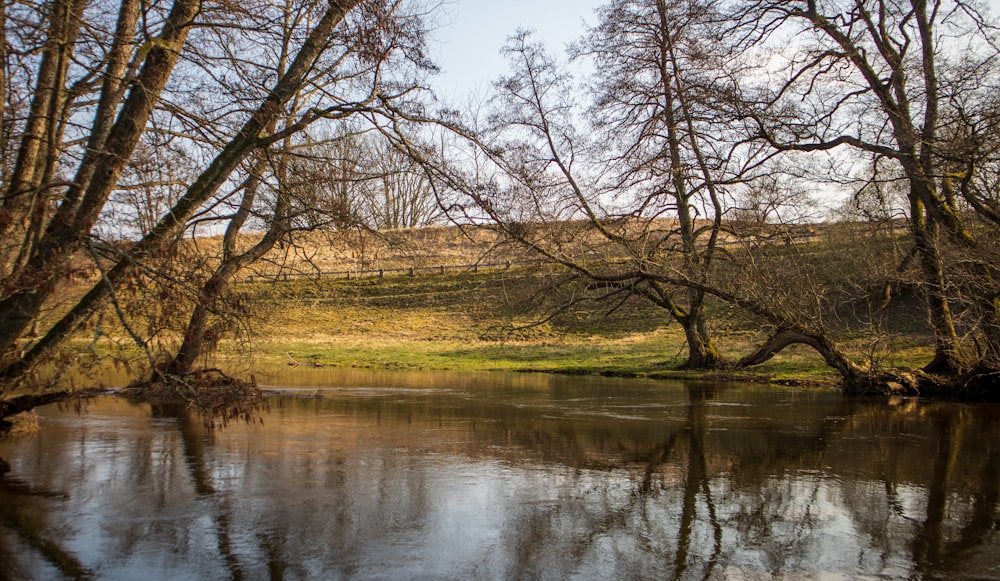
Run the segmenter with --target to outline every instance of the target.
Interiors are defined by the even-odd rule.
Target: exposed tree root
[[[841,385],[845,393],[856,394],[920,396],[942,398],[984,400],[1000,400],[1000,371],[979,371],[951,376],[931,374],[921,370],[893,369],[853,378],[845,378]]]
[[[922,396],[961,399],[1000,399],[1000,371],[993,369],[985,369],[964,373],[940,374],[914,369],[869,370],[855,363],[830,340],[825,335],[790,327],[779,329],[759,348],[736,363],[734,368],[743,369],[765,362],[790,345],[797,344],[808,345],[823,357],[827,364],[841,375],[840,387],[845,393],[855,395],[889,395]]]

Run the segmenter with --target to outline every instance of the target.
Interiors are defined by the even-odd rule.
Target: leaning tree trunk
[[[55,140],[64,118],[60,110],[65,92],[66,79],[79,31],[86,0],[61,0],[48,5],[49,30],[39,65],[36,84],[13,168],[0,204],[0,239],[12,240],[21,236],[21,241],[8,249],[21,254],[15,260],[13,255],[3,256],[5,273],[14,273],[27,256],[31,238],[38,235],[31,230],[33,209],[48,206],[42,200],[45,195],[44,175],[46,166],[52,166],[54,152],[59,150]],[[0,98],[6,99],[6,92]]]
[[[222,263],[200,290],[197,303],[187,325],[182,343],[174,357],[166,366],[163,373],[167,375],[182,376],[190,373],[197,359],[209,341],[208,326],[209,317],[229,287],[234,277],[244,268],[262,257],[273,248],[279,238],[288,232],[287,222],[277,218],[272,227],[260,242],[244,253],[224,259]]]
[[[153,47],[148,52],[141,71],[137,77],[101,150],[87,152],[81,161],[76,175],[39,244],[24,268],[5,283],[11,291],[0,302],[0,354],[11,352],[16,342],[37,319],[42,305],[55,290],[73,253],[79,249],[96,222],[141,136],[185,44],[192,20],[200,8],[200,0],[176,0],[159,38],[149,41]]]
[[[787,347],[794,344],[803,344],[812,348],[823,357],[825,362],[839,373],[847,390],[852,391],[869,384],[869,377],[865,370],[856,364],[831,341],[825,334],[812,332],[792,327],[784,327],[779,329],[752,353],[739,360],[734,366],[741,368],[758,365],[768,361]]]
[[[332,1],[323,16],[301,46],[286,74],[278,80],[270,93],[235,136],[200,175],[176,204],[142,240],[78,301],[76,305],[18,360],[0,370],[0,378],[12,379],[17,377],[67,337],[109,297],[112,290],[129,276],[157,247],[182,229],[190,216],[221,187],[238,165],[253,151],[268,142],[262,133],[281,113],[284,106],[304,85],[317,60],[329,45],[329,39],[334,29],[360,0]],[[44,277],[43,284],[14,293],[0,302],[0,353],[10,352],[22,332],[36,320],[42,304],[53,291],[58,278],[57,267],[68,261],[69,249],[78,247],[81,235],[89,230],[104,204],[100,199],[85,198],[78,211],[79,215],[91,220],[85,230],[56,225],[61,235],[53,238],[51,242],[65,242],[69,248],[50,245],[51,255],[41,251],[36,273]],[[118,175],[111,170],[98,173],[90,187],[100,179],[114,178],[109,185],[108,194]],[[106,150],[116,151],[116,129],[121,125],[117,122],[107,142]],[[174,52],[177,48],[171,43],[164,47],[154,47],[149,53],[159,50]],[[128,122],[126,127],[134,120],[120,115]],[[77,217],[76,223],[87,220]],[[186,0],[197,5],[197,0]]]
[[[244,268],[262,257],[273,248],[279,238],[291,229],[287,216],[289,205],[287,192],[279,188],[268,230],[258,243],[242,253],[235,253],[236,238],[251,213],[260,184],[259,174],[263,168],[265,157],[261,156],[250,172],[251,176],[244,187],[244,194],[240,207],[229,223],[223,238],[223,257],[217,269],[200,290],[197,302],[187,325],[181,345],[174,357],[162,370],[165,375],[182,376],[190,373],[198,356],[202,353],[208,341],[208,318],[228,288],[234,276]]]
[[[736,367],[741,368],[757,365],[769,360],[788,346],[795,344],[804,344],[816,350],[831,368],[835,369],[841,376],[841,389],[846,393],[852,394],[905,395],[918,395],[934,392],[946,393],[949,384],[920,371],[894,370],[881,371],[867,370],[856,364],[823,333],[814,332],[794,326],[780,327],[763,345],[736,363]]]
[[[199,293],[198,302],[190,318],[180,347],[174,357],[165,367],[161,374],[169,376],[184,376],[190,373],[198,357],[202,352],[208,340],[207,326],[209,316],[213,307],[219,300],[223,292],[228,286],[228,279],[216,272],[204,286]]]

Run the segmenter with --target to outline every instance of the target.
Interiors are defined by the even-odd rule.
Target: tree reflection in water
[[[13,471],[0,482],[0,555],[11,578],[145,575],[213,578],[422,577],[589,577],[706,579],[769,574],[916,577],[996,575],[1000,565],[996,524],[1000,487],[1000,436],[995,405],[850,400],[826,391],[529,376],[395,376],[381,385],[374,379],[323,392],[321,398],[282,397],[261,426],[234,426],[213,434],[182,408],[134,407],[112,398],[97,400],[85,416],[45,409],[42,432],[32,437],[0,443],[0,455],[9,459]]]
[[[50,527],[45,514],[38,509],[37,501],[64,498],[63,494],[33,488],[30,484],[8,476],[9,465],[0,459],[0,533],[0,579],[22,579],[34,577],[35,567],[21,565],[19,557],[26,549],[37,553],[45,561],[36,565],[40,571],[48,571],[50,575],[57,574],[76,579],[90,578],[93,574],[69,552],[57,542],[46,535],[46,529]]]

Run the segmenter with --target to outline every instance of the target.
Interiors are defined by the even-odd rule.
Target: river
[[[901,399],[849,399],[832,390],[524,374],[386,373],[319,369],[298,371],[265,379],[279,392],[251,423],[236,422],[215,431],[181,407],[131,404],[115,396],[100,396],[83,405],[39,408],[40,431],[0,442],[0,455],[11,467],[0,481],[0,579],[538,579],[1000,578],[1000,406]]]

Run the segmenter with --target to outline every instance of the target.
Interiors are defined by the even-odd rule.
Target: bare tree
[[[158,365],[157,373],[167,376],[180,376],[190,373],[198,356],[218,341],[222,332],[233,326],[242,331],[250,327],[249,301],[245,297],[228,292],[230,283],[237,274],[272,251],[278,243],[288,246],[295,244],[294,232],[330,227],[341,228],[354,225],[358,220],[350,206],[336,196],[326,199],[322,190],[338,191],[354,177],[344,172],[329,173],[323,166],[329,158],[317,157],[318,143],[308,130],[298,135],[288,135],[281,141],[259,152],[245,164],[244,179],[226,202],[236,204],[233,213],[217,216],[225,226],[218,263],[201,285],[180,345],[168,363]],[[351,48],[359,64],[352,66],[340,65],[350,76],[330,77],[329,84],[368,77],[367,84],[380,87],[390,83],[409,92],[429,66],[426,62],[412,56],[422,54],[422,31],[420,12],[400,9],[397,2],[391,9],[364,15],[366,29],[382,31]],[[334,136],[332,150],[344,153],[341,163],[352,157],[350,144],[357,139],[345,129]],[[270,132],[280,132],[298,121],[293,113],[299,109],[299,101],[308,98],[303,92],[291,100],[288,106],[289,113]],[[264,231],[251,245],[241,241],[240,232],[254,228]],[[295,29],[293,12],[284,19],[284,34],[289,37]],[[338,124],[347,127],[347,118],[359,116],[348,108],[339,117]],[[277,76],[285,74],[281,67],[292,55],[279,54]],[[351,124],[360,128],[364,123],[356,119]],[[401,60],[394,59],[399,52],[408,56]],[[230,307],[235,312],[225,317]]]
[[[936,340],[934,359],[924,369],[948,375],[977,367],[983,360],[963,347],[954,312],[959,299],[954,292],[956,271],[963,271],[983,282],[973,303],[992,303],[996,294],[996,263],[961,265],[948,257],[954,247],[958,256],[975,254],[982,244],[967,222],[952,192],[954,180],[972,179],[975,167],[957,167],[946,158],[950,140],[965,118],[987,116],[987,111],[955,107],[956,103],[987,103],[982,94],[995,91],[997,38],[975,3],[915,0],[906,2],[852,0],[839,2],[747,2],[736,7],[734,33],[775,56],[769,63],[785,62],[778,79],[771,72],[768,86],[742,86],[743,117],[754,126],[758,137],[782,152],[818,152],[845,148],[875,160],[895,164],[906,185],[910,234]],[[992,346],[996,333],[980,325],[961,332],[974,334]]]
[[[0,307],[3,322],[0,326],[0,352],[9,353],[19,336],[32,324],[46,298],[51,294],[73,252],[77,250],[95,223],[134,149],[171,74],[200,8],[200,1],[178,0],[166,14],[160,14],[159,31],[142,50],[136,50],[134,57],[138,70],[126,99],[119,109],[116,104],[124,78],[125,70],[106,70],[108,82],[100,91],[100,102],[109,106],[99,107],[84,151],[72,179],[62,195],[58,208],[28,253],[20,253],[25,259],[10,263]],[[33,97],[32,113],[20,138],[23,163],[16,167],[4,189],[5,217],[2,223],[5,237],[11,233],[14,223],[27,224],[31,205],[20,200],[37,198],[36,194],[50,187],[40,181],[43,172],[34,171],[42,135],[57,135],[65,117],[50,115],[48,93],[62,91],[45,80]],[[57,24],[61,17],[58,10],[52,10],[49,38],[61,47],[71,40]],[[109,53],[117,54],[124,42],[121,36],[116,36]],[[131,4],[125,3],[120,13],[122,21],[129,21]],[[133,21],[128,23],[128,40],[134,38]],[[74,13],[70,18],[78,26],[81,15]],[[40,70],[39,78],[50,77],[49,73]],[[117,114],[117,120],[113,125],[108,121]],[[20,246],[30,245],[30,236]],[[109,68],[114,58],[105,63]]]
[[[973,70],[992,78],[997,43],[986,21],[968,3],[900,4],[858,2],[757,2],[732,5],[725,39],[741,42],[741,52],[713,61],[714,75],[691,75],[697,51],[682,53],[683,28],[669,28],[703,7],[693,3],[665,23],[647,15],[672,15],[662,3],[611,2],[608,45],[592,44],[590,50],[603,57],[598,107],[589,112],[614,133],[602,135],[601,148],[615,152],[595,173],[593,150],[574,128],[580,125],[568,76],[522,33],[508,47],[517,72],[499,83],[498,112],[485,130],[452,129],[476,145],[477,153],[466,155],[466,171],[435,173],[435,186],[460,191],[468,202],[449,206],[465,220],[492,223],[533,250],[589,280],[588,289],[642,295],[675,308],[686,293],[688,310],[709,295],[745,310],[772,328],[770,339],[739,365],[762,363],[789,344],[813,346],[841,375],[848,390],[941,389],[968,370],[988,372],[970,380],[986,386],[995,351],[997,294],[990,195],[981,186],[992,113],[987,96],[993,81],[974,83],[968,73]],[[781,234],[788,248],[734,230],[737,222],[723,222],[727,195],[752,201],[754,215],[788,203],[785,194],[822,182],[821,176],[793,166],[813,164],[806,156],[852,150],[878,172],[863,182],[870,191],[894,180],[904,184],[910,251],[900,252],[895,234],[878,234],[865,253],[849,252],[841,240],[796,249],[788,227]],[[927,302],[936,341],[934,359],[925,369],[938,375],[878,369],[873,360],[858,362],[830,333],[844,305],[860,300],[873,313],[883,300],[879,290],[913,266]],[[825,168],[833,185],[857,183],[858,175],[835,172],[859,156],[831,157]],[[629,36],[632,25],[642,32],[666,29],[678,34],[643,43]],[[748,242],[734,246],[719,260],[716,239],[724,231]],[[955,63],[951,37],[973,42],[966,63]],[[668,55],[659,72],[640,68],[638,55],[657,55]],[[793,184],[746,197],[748,179],[755,188],[788,180]],[[709,223],[685,222],[682,208],[703,209]],[[745,66],[753,55],[764,57],[757,79]],[[677,232],[655,220],[676,211]],[[435,147],[410,144],[410,155],[427,156]],[[963,350],[959,330],[982,348]],[[969,208],[983,219],[969,227]],[[689,352],[698,345],[689,332]],[[635,79],[620,71],[642,72]],[[968,375],[955,381],[971,386]],[[949,35],[931,34],[935,26]],[[651,52],[627,52],[639,46]]]
[[[370,139],[364,143],[364,155],[372,162],[367,164],[360,190],[362,207],[359,212],[365,217],[365,222],[377,230],[425,227],[432,224],[441,214],[426,175],[411,159],[381,139]]]
[[[726,185],[738,180],[739,167],[734,164],[734,134],[714,112],[714,72],[731,54],[715,25],[712,3],[693,1],[667,3],[662,0],[615,0],[599,10],[600,22],[577,48],[577,54],[592,57],[597,73],[592,82],[595,98],[590,110],[615,173],[611,186],[614,191],[634,192],[629,217],[651,220],[641,231],[643,238],[657,228],[655,220],[666,217],[673,222],[637,264],[661,263],[656,268],[679,268],[692,280],[705,281],[711,273],[724,218]],[[714,367],[722,361],[708,330],[705,312],[706,293],[696,288],[670,288],[648,279],[632,286],[635,291],[669,311],[684,329],[689,350],[688,367]]]
[[[573,102],[572,77],[523,31],[510,39],[506,51],[514,73],[498,82],[494,111],[484,129],[476,132],[457,130],[480,148],[480,157],[470,153],[465,175],[434,175],[435,186],[460,191],[465,201],[447,205],[452,215],[458,212],[463,220],[484,220],[499,226],[507,235],[568,270],[584,283],[571,300],[605,300],[610,304],[636,294],[660,306],[684,328],[689,353],[684,367],[711,368],[723,363],[704,317],[707,295],[701,287],[664,284],[660,272],[684,272],[683,279],[704,283],[712,272],[721,234],[727,184],[737,181],[743,170],[734,160],[733,130],[716,123],[714,134],[707,132],[713,109],[710,71],[722,57],[725,43],[715,43],[718,53],[699,48],[713,32],[711,7],[701,2],[668,3],[655,1],[623,0],[610,3],[600,11],[601,22],[574,51],[579,58],[592,58],[597,72],[592,80],[593,105],[584,109]],[[584,118],[591,120],[597,138],[589,139],[576,129]]]
[[[264,22],[287,13],[266,3],[252,6],[203,6],[198,1],[177,0],[165,11],[146,11],[137,23],[126,16],[127,2],[114,12],[122,28],[109,45],[106,39],[81,74],[108,81],[97,91],[95,109],[80,108],[74,115],[86,117],[92,111],[91,121],[73,126],[82,129],[82,148],[59,156],[59,165],[74,175],[60,188],[61,198],[23,264],[10,263],[0,303],[0,348],[6,355],[3,376],[9,381],[17,377],[93,313],[142,262],[185,230],[188,220],[218,193],[232,175],[252,154],[292,136],[318,120],[353,114],[394,95],[391,87],[367,85],[358,74],[350,74],[350,55],[362,54],[379,61],[379,45],[369,41],[389,32],[371,26],[398,5],[392,2],[366,2],[353,20],[346,17],[361,3],[353,0],[299,5],[293,32],[286,37],[288,59],[280,76],[274,75],[275,65],[256,65],[273,61],[275,44],[269,43]],[[163,135],[175,134],[170,126],[191,126],[206,160],[171,208],[111,267],[83,299],[20,356],[14,350],[26,330],[36,322],[41,308],[57,287],[72,256],[84,245],[126,170],[138,143],[151,129],[164,128]],[[202,82],[202,91],[221,86],[234,99],[227,107],[206,101],[203,113],[194,118],[162,96],[173,78],[167,96],[191,95],[190,82]],[[17,198],[27,187],[23,178],[5,183],[5,200]],[[255,74],[232,74],[223,64],[239,61]],[[119,50],[126,65],[120,72],[113,68]],[[21,144],[38,140],[33,132],[22,132]],[[233,49],[247,50],[248,59],[226,54]],[[62,118],[44,117],[47,131]],[[336,77],[344,79],[333,92],[328,82]],[[183,71],[198,74],[173,76],[179,62]],[[295,118],[280,128],[274,123],[281,118]],[[303,95],[292,112],[288,106],[297,95]],[[244,25],[232,22],[244,17],[251,18]],[[193,31],[198,43],[187,43]],[[353,50],[366,45],[372,52]]]

